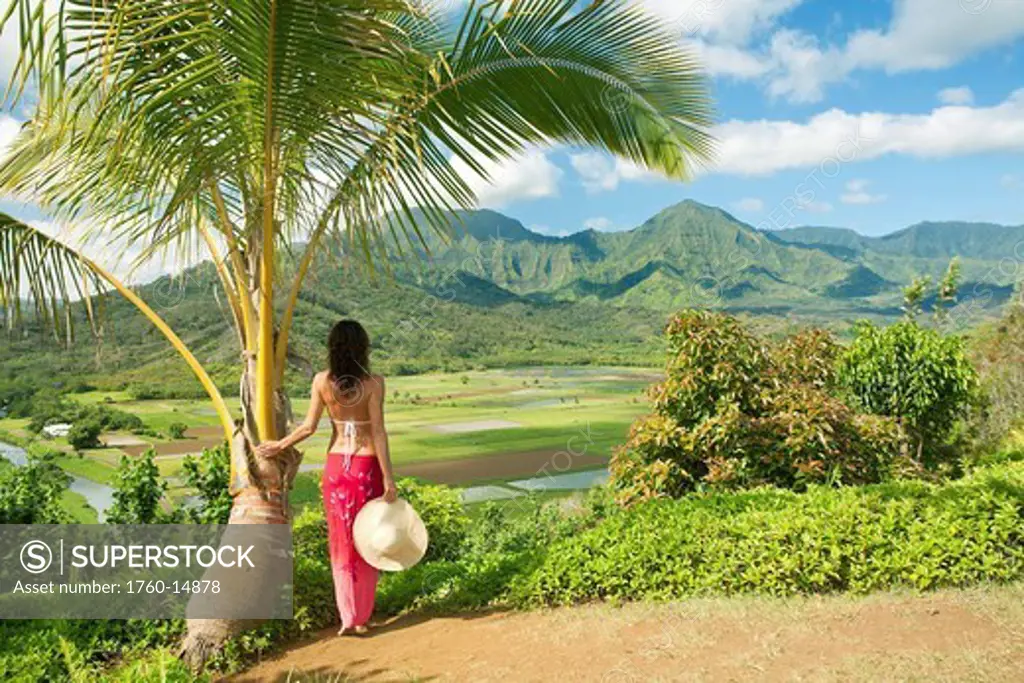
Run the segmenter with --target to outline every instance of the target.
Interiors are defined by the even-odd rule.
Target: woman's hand
[[[393,479],[389,478],[385,478],[384,483],[384,488],[383,499],[389,503],[394,502],[397,498],[397,490]]]
[[[278,456],[283,449],[278,441],[267,441],[257,446],[255,450],[257,456],[267,459],[272,459]]]

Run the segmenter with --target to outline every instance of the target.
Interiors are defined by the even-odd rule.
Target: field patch
[[[520,423],[508,420],[495,419],[489,420],[470,421],[432,425],[430,429],[436,432],[444,434],[473,433],[478,432],[520,428],[524,425]]]

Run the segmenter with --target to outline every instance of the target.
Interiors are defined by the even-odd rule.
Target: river
[[[81,477],[72,475],[70,490],[85,497],[89,505],[96,510],[100,522],[104,521],[106,511],[113,505],[113,490],[110,486]],[[27,464],[27,453],[23,448],[0,441],[0,455],[14,465],[19,467]]]

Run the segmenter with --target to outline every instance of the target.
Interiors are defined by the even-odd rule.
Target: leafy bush
[[[698,595],[749,593],[783,595],[904,588],[925,589],[1024,579],[1024,465],[1010,464],[981,470],[962,480],[941,486],[913,480],[838,490],[817,486],[802,494],[774,489],[692,496],[682,500],[652,500],[611,515],[594,528],[554,542],[536,569],[516,582],[508,599],[516,605],[563,604],[599,599],[677,599]]]
[[[505,601],[510,588],[518,578],[533,571],[549,546],[557,540],[570,537],[593,525],[613,506],[604,489],[599,489],[580,504],[572,500],[546,503],[527,497],[484,504],[472,521],[464,542],[454,558],[421,563],[410,570],[383,576],[376,605],[382,614],[393,614],[412,609],[426,609],[438,612],[447,612],[481,608]]]
[[[185,514],[190,521],[199,524],[228,524],[233,499],[229,492],[230,464],[230,450],[227,443],[215,448],[204,449],[198,459],[191,456],[184,457],[182,466],[186,486],[195,490],[198,498],[198,504],[187,509]]]
[[[940,447],[949,437],[956,422],[965,416],[976,390],[977,375],[966,355],[964,340],[955,336],[943,336],[937,331],[924,328],[912,321],[904,321],[882,329],[867,322],[857,325],[855,340],[839,359],[838,373],[840,382],[850,393],[857,404],[870,413],[892,417],[907,431],[917,445],[918,459],[927,458],[934,461],[942,454]]]
[[[27,464],[21,467],[8,466],[0,469],[0,524],[50,524],[71,523],[71,518],[61,505],[61,499],[70,482],[70,477],[52,460],[52,456],[36,456],[30,453]]]
[[[168,513],[161,509],[161,502],[169,484],[161,475],[154,461],[155,452],[152,448],[137,457],[122,456],[113,485],[113,504],[107,514],[107,522],[114,524],[137,524],[168,523],[179,521],[178,515]]]
[[[416,510],[422,519],[427,529],[430,541],[426,560],[441,559],[449,559],[455,556],[465,537],[470,521],[464,510],[459,491],[445,486],[425,484],[409,478],[399,479],[397,486],[399,496],[406,499]]]
[[[142,655],[151,648],[168,645],[183,632],[184,622],[164,620],[0,620],[0,639],[5,645],[0,651],[0,679],[15,682],[100,680],[101,667],[117,657],[129,658]],[[170,680],[191,680],[185,677]]]
[[[665,381],[650,389],[655,413],[634,422],[627,445],[616,451],[611,464],[613,480],[623,502],[660,496],[676,497],[707,486],[738,487],[768,484],[800,489],[812,483],[855,484],[881,481],[888,477],[900,450],[900,434],[892,420],[858,414],[830,392],[836,383],[834,367],[838,346],[830,334],[816,329],[804,332],[773,346],[756,338],[733,317],[705,311],[684,311],[673,318],[666,330],[669,352]]]
[[[704,311],[686,311],[672,318],[665,332],[668,344],[668,358],[665,381],[653,387],[651,392],[656,414],[672,419],[679,427],[690,428],[719,415],[725,406],[736,406],[742,413],[758,413],[760,409],[758,378],[763,377],[770,364],[767,349],[734,318],[726,315]]]
[[[32,417],[34,405],[34,397],[38,390],[39,384],[35,379],[18,375],[0,380],[0,408],[6,411],[7,417],[20,418],[28,418]]]
[[[1003,447],[1008,434],[1024,425],[1024,321],[1024,301],[1014,300],[1000,321],[980,329],[970,348],[970,357],[979,374],[980,396],[971,416],[970,435],[974,438],[976,452],[984,454]]]
[[[50,424],[73,421],[77,414],[79,408],[78,404],[65,398],[63,394],[54,388],[45,388],[35,392],[30,401],[31,418],[27,427],[30,432],[37,433],[41,432],[44,427]]]
[[[771,350],[773,364],[780,377],[785,381],[809,385],[818,389],[827,390],[833,389],[837,383],[836,362],[841,349],[834,336],[828,331],[815,328],[809,328],[785,339]]]
[[[188,428],[187,424],[179,422],[173,422],[168,427],[168,434],[173,439],[183,439]]]
[[[94,419],[98,421],[103,429],[108,431],[117,430],[133,431],[144,429],[145,425],[141,418],[134,414],[104,405],[92,405],[82,408],[76,419]]]
[[[67,437],[68,442],[75,450],[83,450],[100,446],[99,436],[103,429],[101,423],[95,419],[83,419],[76,421],[68,432]]]

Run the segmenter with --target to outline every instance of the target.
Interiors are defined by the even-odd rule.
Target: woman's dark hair
[[[369,362],[370,341],[367,333],[361,324],[353,320],[343,320],[334,325],[328,337],[328,357],[330,378],[334,386],[343,394],[348,394],[357,389],[360,381],[370,375]]]

